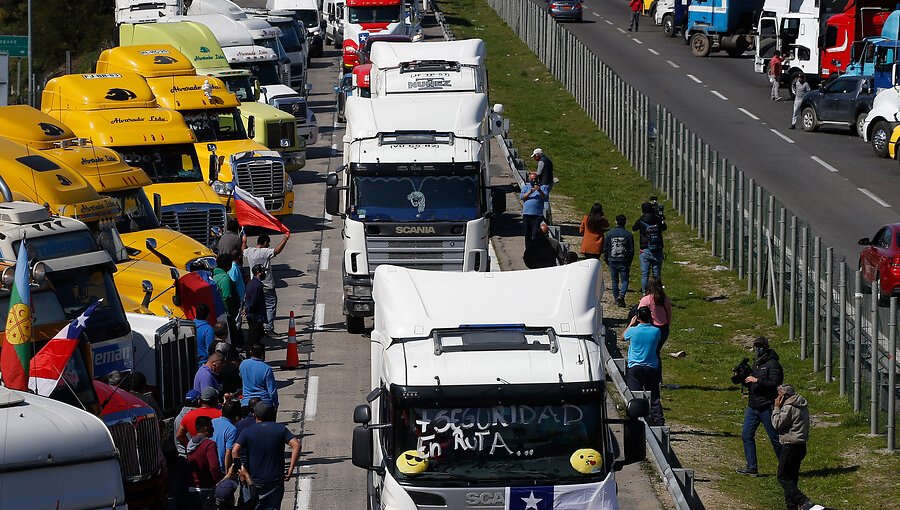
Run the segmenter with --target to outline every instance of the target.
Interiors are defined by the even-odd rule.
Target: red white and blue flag
[[[36,394],[43,396],[48,396],[57,388],[60,379],[79,344],[81,336],[90,317],[103,300],[101,299],[91,305],[78,317],[61,330],[31,359],[30,366],[29,389]]]
[[[234,209],[236,218],[239,224],[243,226],[257,226],[286,233],[290,230],[285,226],[276,218],[268,212],[262,199],[255,196],[235,185],[233,192]]]
[[[618,510],[618,505],[615,482],[612,473],[603,482],[586,484],[547,486],[517,487],[508,487],[505,494],[506,498],[505,510]]]

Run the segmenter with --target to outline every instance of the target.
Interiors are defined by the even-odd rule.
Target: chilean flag
[[[30,362],[30,376],[28,385],[30,390],[41,396],[49,396],[57,387],[66,367],[79,343],[81,335],[90,316],[101,303],[102,298],[88,307],[81,315],[66,326],[33,357]]]
[[[286,233],[290,230],[267,211],[263,200],[253,195],[237,186],[235,186],[233,192],[234,208],[236,217],[239,224],[243,226],[257,226]]]

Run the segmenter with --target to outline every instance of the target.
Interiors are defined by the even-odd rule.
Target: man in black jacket
[[[742,438],[746,462],[746,468],[736,470],[737,473],[752,476],[758,476],[758,468],[755,435],[757,428],[762,424],[769,438],[774,450],[776,458],[780,457],[782,447],[772,422],[772,411],[778,392],[778,386],[783,383],[783,370],[776,352],[769,347],[768,339],[764,337],[758,337],[753,343],[756,353],[756,359],[753,365],[753,374],[746,377],[743,383],[749,387],[749,401],[745,413],[742,431]]]
[[[266,277],[267,273],[266,267],[261,264],[256,264],[251,268],[252,276],[245,290],[245,312],[248,325],[248,347],[261,342],[261,339],[264,335],[264,325],[267,319],[263,285],[263,281]]]
[[[652,276],[659,278],[663,261],[663,241],[662,232],[667,229],[665,218],[659,215],[653,205],[645,201],[642,205],[642,214],[634,224],[631,230],[640,232],[639,246],[640,250],[639,258],[641,270],[641,293],[647,293],[648,280],[652,270]]]

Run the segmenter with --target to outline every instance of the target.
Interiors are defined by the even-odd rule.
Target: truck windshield
[[[301,52],[303,48],[300,38],[299,31],[295,22],[291,21],[292,22],[280,22],[270,23],[275,27],[282,29],[282,36],[280,39],[285,51],[289,53],[297,52]]]
[[[247,138],[246,133],[239,112],[236,108],[220,110],[196,110],[180,111],[199,142],[209,142],[235,140],[242,140]]]
[[[37,328],[54,324],[62,326],[66,319],[65,313],[56,295],[50,290],[42,290],[31,293],[31,300],[33,312],[33,327]],[[8,315],[9,301],[9,295],[0,298],[0,312],[4,318]],[[0,321],[0,332],[5,331],[6,321]],[[53,335],[57,331],[53,331],[48,334]]]
[[[169,145],[156,145],[125,147],[119,147],[115,148],[130,165],[139,167],[145,171],[155,183],[174,182],[198,182],[204,180],[195,150],[192,144],[171,144]]]
[[[225,77],[221,78],[225,81],[228,90],[236,95],[239,101],[243,102],[248,101],[253,101],[255,94],[254,89],[249,76],[234,76],[232,77]]]
[[[142,188],[132,189],[105,193],[109,196],[117,200],[122,211],[122,215],[117,219],[116,224],[117,230],[121,233],[127,233],[160,228],[160,224],[146,195]]]
[[[308,30],[313,30],[319,27],[318,10],[298,10],[294,12],[296,17]]]
[[[367,176],[359,175],[352,178],[351,195],[351,218],[360,221],[404,221],[408,222],[421,221],[467,221],[480,217],[479,180],[478,175],[420,175],[398,176]]]
[[[90,412],[94,412],[99,409],[99,401],[93,385],[93,382],[87,370],[80,350],[76,349],[64,369],[56,388],[50,393],[50,398]]]
[[[349,7],[348,17],[350,23],[369,23],[373,22],[390,23],[396,23],[400,21],[401,10],[401,5],[392,5],[388,6],[375,6]]]
[[[478,407],[403,407],[397,403],[392,421],[394,425],[392,456],[387,463],[399,481],[440,482],[455,480],[492,484],[513,480],[546,480],[538,483],[550,485],[563,480],[595,481],[604,477],[607,465],[599,454],[590,469],[596,472],[584,474],[574,469],[570,459],[577,451],[588,449],[604,452],[604,421],[601,400],[553,402],[524,402],[511,405],[486,405]],[[418,474],[405,468],[406,456],[420,451],[429,457],[425,471]]]
[[[281,84],[278,74],[278,72],[275,61],[263,61],[265,62],[242,63],[235,63],[230,65],[234,68],[241,69],[245,69],[251,72],[253,75],[257,77],[261,85],[272,85]]]
[[[92,343],[118,338],[128,334],[130,330],[120,299],[111,274],[105,264],[87,267],[81,267],[60,271],[47,272],[47,279],[52,285],[67,320],[74,320],[93,303],[103,297],[103,302],[92,314],[85,330],[85,337]]]

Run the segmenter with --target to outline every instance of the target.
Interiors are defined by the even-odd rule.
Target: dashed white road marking
[[[870,191],[865,188],[857,188],[860,192],[867,196],[877,203],[883,207],[891,207],[891,205],[886,202]]]
[[[669,60],[665,61],[672,67],[677,69],[677,68],[681,67],[672,61],[670,60]]]
[[[701,84],[703,83],[702,80],[691,74],[687,74],[686,76],[690,79],[696,83]]]
[[[659,52],[651,48],[648,48],[648,51],[655,55],[659,56]]]
[[[595,12],[592,12],[593,15],[597,17],[601,17],[599,13]]]
[[[792,139],[783,134],[777,130],[773,128],[769,130],[784,140],[788,143],[792,143],[791,144],[795,143]]]
[[[319,261],[319,271],[328,271],[329,267],[330,252],[330,248],[322,248],[321,251]]]
[[[642,44],[644,43],[640,40],[635,38],[633,38],[633,41],[638,44]]]
[[[626,30],[623,29],[619,27],[619,28],[616,29],[621,33],[624,34],[626,33]]]
[[[819,164],[831,172],[838,172],[838,169],[829,164],[818,157],[816,156],[811,156],[811,159]]]
[[[325,311],[325,303],[319,303],[315,305],[314,318],[314,330],[320,331],[324,329]]]
[[[737,109],[743,113],[751,118],[757,121],[761,119],[752,113],[744,108],[740,107]]]
[[[317,411],[317,404],[319,380],[319,376],[309,376],[305,402],[304,415],[304,421],[307,422],[315,419]]]
[[[311,498],[311,486],[312,478],[309,476],[298,476],[296,502],[295,509],[297,510],[309,510]]]
[[[608,20],[603,20],[609,25],[613,25],[614,23],[612,21]]]
[[[725,101],[728,101],[728,98],[719,92],[714,90],[709,91],[714,95],[721,99]]]

